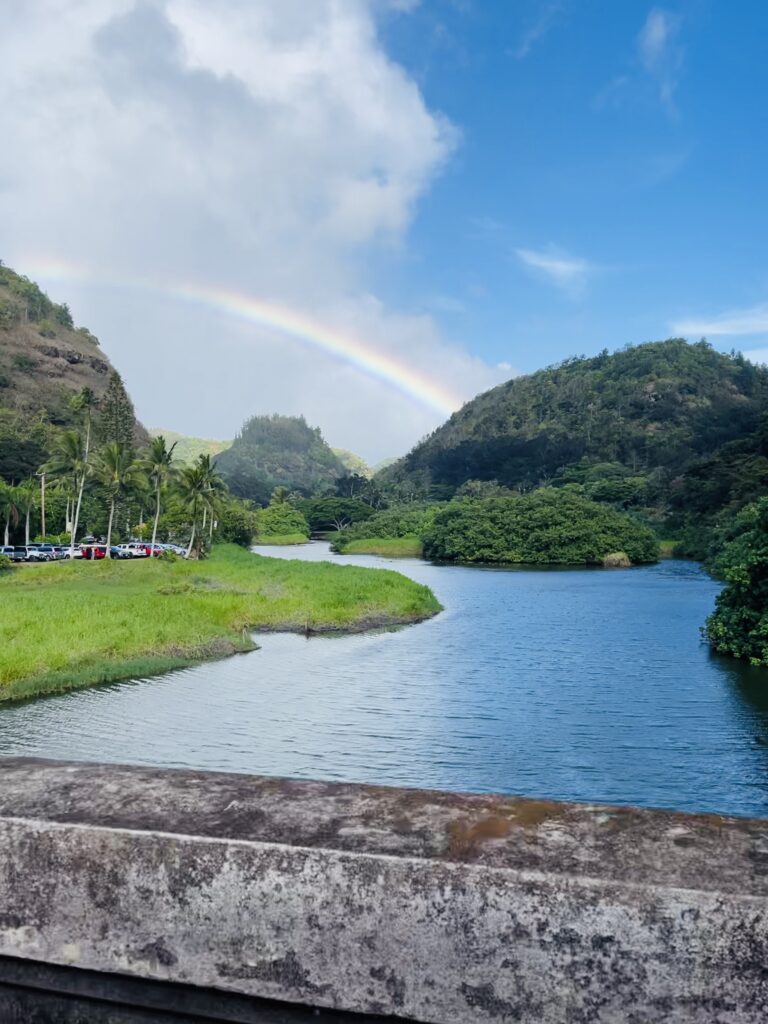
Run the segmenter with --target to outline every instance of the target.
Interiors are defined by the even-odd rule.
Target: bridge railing
[[[9,965],[46,965],[121,979],[171,983],[195,990],[277,1001],[275,1005],[386,1016],[441,1024],[602,1022],[763,1024],[768,1018],[768,821],[501,797],[159,769],[14,759],[0,762],[0,954]]]

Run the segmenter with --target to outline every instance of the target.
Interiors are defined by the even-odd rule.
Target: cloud
[[[649,13],[644,24],[637,37],[637,50],[642,68],[655,82],[661,102],[670,112],[674,112],[674,96],[683,62],[683,51],[676,42],[680,27],[680,18],[660,8],[653,8]]]
[[[445,341],[434,320],[383,305],[376,297],[375,254],[385,249],[396,259],[422,199],[459,142],[457,129],[427,105],[416,83],[383,49],[377,20],[395,8],[404,16],[414,4],[376,0],[281,0],[280,4],[233,0],[78,0],[28,0],[4,24],[0,40],[0,210],[4,261],[29,275],[53,264],[92,268],[76,285],[64,275],[40,275],[57,300],[69,301],[79,321],[90,325],[122,371],[145,421],[198,434],[229,437],[247,415],[262,411],[303,411],[341,446],[362,448],[370,457],[398,453],[441,419],[383,384],[279,334],[244,326],[221,315],[191,310],[175,299],[105,287],[100,279],[224,287],[299,310],[333,327],[358,330],[362,338],[466,396],[497,381],[499,372]]]
[[[712,317],[692,317],[674,322],[671,328],[678,334],[684,336],[735,336],[768,333],[768,302],[740,310],[731,310]]]
[[[556,2],[545,4],[542,8],[537,18],[523,34],[516,48],[511,51],[514,58],[519,60],[527,57],[534,45],[544,37],[556,22],[558,16],[562,11],[562,3]]]
[[[556,286],[571,298],[577,298],[582,295],[589,279],[595,269],[587,260],[570,256],[556,249],[542,250],[522,249],[515,249],[517,256],[524,265],[535,273]]]

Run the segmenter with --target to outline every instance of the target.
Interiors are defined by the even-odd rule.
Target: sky
[[[96,334],[125,379],[143,423],[200,436],[231,438],[247,416],[260,413],[303,414],[334,445],[355,450],[371,461],[403,453],[471,396],[510,377],[569,357],[679,335],[768,360],[768,113],[768,63],[764,58],[768,6],[760,0],[681,0],[660,5],[632,0],[223,0],[0,0],[0,259],[36,280]]]

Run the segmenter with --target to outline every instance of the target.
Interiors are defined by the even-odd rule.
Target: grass
[[[307,544],[309,539],[304,535],[296,532],[295,534],[269,535],[256,538],[254,543],[258,545],[264,545],[277,546]]]
[[[326,631],[353,630],[420,621],[441,609],[430,590],[394,572],[352,566],[273,559],[256,555],[231,545],[221,545],[203,562],[151,560],[88,562],[61,562],[19,567],[0,576],[0,701],[25,698],[129,677],[144,676],[253,648],[252,630]]]
[[[423,546],[421,540],[416,536],[406,536],[397,538],[369,538],[352,541],[344,547],[342,554],[369,554],[387,557],[421,557],[423,553]]]
[[[663,559],[675,557],[675,549],[678,543],[676,540],[665,540],[663,539],[659,541],[659,558]]]

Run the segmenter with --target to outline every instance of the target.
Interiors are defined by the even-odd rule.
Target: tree
[[[91,468],[85,455],[84,440],[78,431],[65,431],[58,438],[50,460],[42,470],[55,481],[61,481],[65,486],[71,498],[76,502],[70,538],[70,557],[74,557],[74,550],[85,483],[91,472]]]
[[[124,386],[122,379],[119,373],[112,371],[102,404],[102,412],[100,421],[101,435],[104,441],[115,443],[128,447],[133,446],[135,418],[133,406]]]
[[[289,489],[283,486],[277,486],[272,492],[270,500],[270,504],[283,504],[288,501],[290,493]]]
[[[227,491],[226,485],[212,461],[210,454],[202,453],[198,457],[198,464],[204,482],[203,497],[203,530],[205,526],[206,518],[209,517],[209,536],[212,538],[216,514],[222,509],[222,500]]]
[[[94,471],[100,483],[104,486],[109,498],[109,515],[106,545],[106,558],[111,557],[110,551],[115,509],[118,500],[132,488],[146,483],[142,463],[136,460],[132,448],[117,442],[109,442],[94,461]]]
[[[728,529],[729,537],[713,566],[714,573],[724,579],[726,585],[717,597],[715,611],[707,620],[703,630],[704,635],[715,651],[747,660],[756,665],[768,665],[768,498],[762,498],[743,510]]]
[[[30,545],[31,521],[31,514],[37,506],[38,494],[37,483],[33,480],[29,480],[19,485],[15,489],[15,498],[19,516],[23,516],[25,521],[25,544]]]
[[[197,525],[204,502],[207,483],[205,472],[199,461],[191,466],[186,466],[181,469],[176,482],[176,488],[177,494],[184,508],[189,512],[191,519],[191,529],[190,538],[186,554],[187,559],[191,556],[197,535]]]
[[[144,467],[155,496],[155,513],[152,536],[150,557],[154,557],[158,526],[161,510],[161,501],[163,492],[167,486],[173,472],[175,442],[168,449],[165,438],[161,435],[152,439],[144,463]]]
[[[11,524],[15,527],[19,519],[19,513],[17,501],[16,489],[9,485],[3,484],[0,480],[0,510],[4,517],[4,546],[9,544]]]

